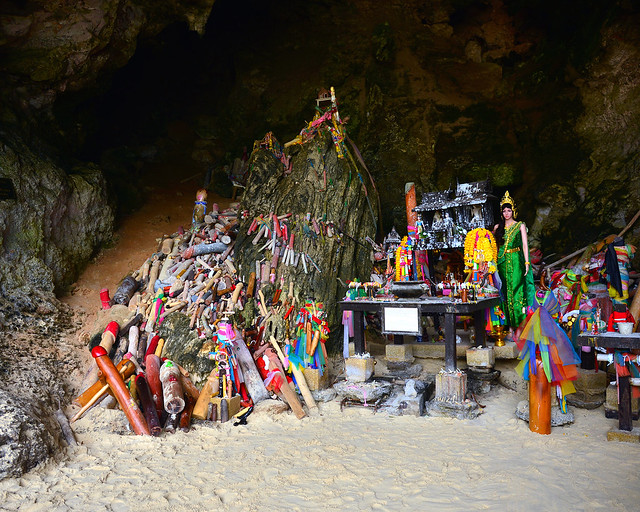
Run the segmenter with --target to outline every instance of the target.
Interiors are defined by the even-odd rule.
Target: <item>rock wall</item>
[[[18,331],[5,332],[0,335],[0,479],[19,476],[59,452],[66,444],[60,427],[53,413],[59,408],[63,408],[67,400],[63,376],[76,371],[80,364],[74,347],[64,341],[74,324],[68,314],[62,311],[45,317],[34,317]]]
[[[112,118],[93,119],[103,94],[115,103],[152,105],[153,112],[131,112],[136,119],[126,137],[129,151],[148,142],[148,133],[170,132],[170,125],[178,122],[192,129],[192,140],[180,141],[185,159],[202,168],[242,153],[242,147],[271,130],[284,141],[294,137],[321,87],[335,86],[351,137],[357,141],[380,188],[384,229],[404,226],[403,183],[416,182],[418,193],[444,189],[456,183],[490,178],[500,195],[507,187],[518,202],[521,218],[529,224],[531,241],[546,253],[570,251],[618,230],[636,213],[635,177],[638,139],[638,67],[640,20],[636,4],[623,0],[587,1],[582,8],[550,0],[433,1],[399,0],[381,5],[376,0],[283,2],[212,0],[159,2],[97,0],[74,3],[30,2],[5,14],[2,25],[0,91],[10,107],[2,110],[3,120],[29,130],[47,125],[54,141],[64,140],[69,150],[113,151],[107,140],[100,149],[100,140],[122,129],[124,109]],[[107,96],[114,71],[132,63],[132,55],[143,45],[138,64],[151,60],[150,77],[130,67],[128,80],[113,81],[114,95]],[[628,233],[629,242],[640,242],[640,227]],[[160,31],[171,24],[172,37]],[[175,84],[176,91],[166,89],[166,83]]]
[[[15,198],[0,199],[0,324],[10,323],[21,314],[50,313],[56,309],[54,294],[72,283],[83,266],[96,251],[111,238],[113,227],[113,212],[108,202],[105,181],[99,169],[89,165],[72,168],[68,174],[47,156],[33,151],[14,135],[0,131],[0,177],[8,179],[15,192]]]
[[[248,211],[248,216],[241,224],[235,247],[236,261],[241,276],[248,282],[249,273],[256,271],[255,261],[273,262],[273,253],[267,250],[258,250],[267,242],[264,238],[254,246],[252,242],[257,233],[247,236],[247,231],[253,219],[260,215],[266,217],[272,212],[278,215],[293,214],[288,221],[289,229],[295,233],[294,251],[307,253],[318,268],[309,263],[306,274],[301,261],[296,267],[286,265],[280,260],[276,268],[275,283],[263,282],[264,298],[271,297],[283,278],[285,287],[281,293],[286,294],[291,280],[295,283],[294,292],[299,306],[311,298],[323,303],[330,328],[337,331],[340,322],[336,302],[344,297],[346,290],[344,283],[355,278],[368,282],[372,264],[371,258],[372,248],[365,242],[366,237],[375,237],[378,220],[378,198],[365,170],[349,158],[339,159],[330,135],[320,132],[313,140],[300,146],[293,146],[287,152],[291,157],[291,171],[285,173],[284,165],[267,150],[257,150],[252,157],[247,187],[243,194],[240,209]],[[308,213],[312,219],[333,224],[333,236],[316,235],[312,223],[305,220]]]
[[[418,193],[444,189],[456,183],[490,178],[498,195],[509,189],[530,229],[531,242],[545,253],[565,254],[622,228],[637,211],[636,192],[638,130],[638,71],[640,20],[637,7],[623,1],[590,2],[582,8],[545,0],[533,3],[498,0],[482,2],[435,1],[427,3],[409,0],[388,3],[360,0],[348,4],[337,2],[309,2],[295,8],[260,7],[261,20],[248,17],[246,37],[236,43],[233,61],[235,80],[208,122],[216,124],[216,133],[240,155],[244,134],[260,134],[270,130],[285,141],[296,134],[298,119],[305,115],[319,88],[335,85],[342,113],[350,117],[347,129],[358,143],[380,189],[385,230],[404,225],[403,183],[416,182]],[[626,235],[631,243],[640,243],[640,223]],[[208,101],[203,96],[197,121],[207,119]],[[267,26],[284,37],[269,37]],[[220,38],[233,37],[223,30]]]
[[[1,93],[11,99],[10,103],[16,110],[4,109],[5,121],[15,120],[14,115],[26,115],[27,120],[43,109],[49,110],[58,94],[68,89],[74,90],[95,86],[95,80],[100,74],[112,71],[125,65],[134,53],[140,36],[151,37],[169,24],[178,21],[186,23],[190,29],[201,33],[215,0],[198,0],[192,1],[172,0],[164,2],[120,0],[83,0],[78,2],[50,2],[46,1],[16,2],[11,5],[3,4],[2,21],[0,25],[0,52],[4,77],[0,82]]]

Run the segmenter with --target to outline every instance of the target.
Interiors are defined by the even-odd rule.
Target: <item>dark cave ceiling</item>
[[[637,77],[637,11],[630,1],[553,2],[549,0],[419,1],[252,1],[216,0],[208,15],[206,2],[199,2],[202,24],[182,15],[183,2],[171,2],[165,13],[151,2],[117,2],[115,30],[130,31],[139,8],[155,30],[140,28],[136,38],[113,35],[96,56],[107,54],[110,65],[97,66],[75,82],[44,70],[45,80],[36,80],[18,67],[6,66],[2,89],[16,115],[5,116],[18,130],[46,141],[62,162],[98,161],[109,180],[133,181],[149,167],[144,162],[161,159],[184,162],[177,173],[225,165],[270,130],[282,142],[292,139],[313,115],[314,98],[321,87],[336,86],[342,115],[349,116],[348,131],[361,149],[380,186],[387,225],[402,217],[402,192],[405,181],[415,181],[419,192],[446,188],[456,182],[490,178],[499,193],[509,187],[520,202],[528,225],[546,211],[547,219],[533,236],[550,247],[569,237],[573,245],[591,240],[627,219],[639,194],[620,194],[629,186],[610,184],[612,174],[623,181],[637,168],[637,130],[621,134],[615,116],[601,123],[610,113],[625,110],[638,117]],[[10,16],[32,15],[44,2],[8,2]],[[603,103],[603,74],[608,82],[629,84],[624,93]],[[11,88],[51,99],[23,109]],[[22,55],[21,39],[4,39],[0,56]],[[623,136],[625,148],[603,150],[597,142],[616,144]],[[578,236],[567,231],[578,222],[585,226]],[[65,1],[49,9],[62,12]],[[604,189],[613,201],[598,197]],[[593,221],[598,208],[604,221]],[[615,68],[622,55],[626,64]]]

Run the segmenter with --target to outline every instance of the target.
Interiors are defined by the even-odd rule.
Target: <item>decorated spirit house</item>
[[[491,230],[494,225],[494,205],[497,201],[496,197],[491,194],[491,184],[487,181],[458,184],[455,190],[451,189],[423,194],[421,204],[413,208],[418,214],[421,227],[419,246],[425,249],[437,250],[463,247],[466,233],[474,228],[485,228]]]
[[[388,257],[395,260],[396,251],[401,243],[401,238],[395,229],[395,227],[393,227],[390,233],[384,238],[383,245],[385,251]]]

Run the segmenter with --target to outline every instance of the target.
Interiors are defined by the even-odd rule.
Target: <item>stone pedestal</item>
[[[345,374],[347,381],[358,382],[364,382],[369,380],[373,376],[374,372],[375,359],[371,357],[350,357],[345,360]]]
[[[501,374],[499,370],[479,368],[469,368],[466,370],[467,376],[467,387],[470,392],[475,393],[488,393],[491,389],[491,385],[498,380]]]
[[[480,368],[493,368],[495,364],[495,356],[493,347],[480,347],[478,348],[474,347],[467,350],[466,353],[467,364],[469,367]]]
[[[371,405],[379,402],[388,396],[392,392],[394,385],[388,382],[382,382],[374,380],[367,382],[355,382],[346,380],[337,382],[333,385],[333,389],[343,400],[347,400],[363,404],[367,404]]]
[[[459,419],[474,419],[482,413],[482,412],[477,403],[469,400],[466,400],[462,402],[449,402],[435,399],[425,403],[425,414],[429,416],[442,417],[449,417]]]
[[[594,409],[605,403],[605,394],[608,382],[607,373],[603,371],[590,370],[578,368],[578,378],[574,383],[577,392],[567,396],[568,403],[577,407],[589,409]],[[617,409],[617,400],[616,402],[616,411]]]
[[[635,443],[640,443],[640,428],[636,427],[629,431],[622,430],[615,428],[608,431],[607,436],[607,441],[613,441]]]
[[[500,347],[494,347],[494,354],[496,359],[517,359],[519,351],[515,342],[505,342],[505,345]]]
[[[467,387],[467,375],[459,370],[452,371],[448,372],[444,370],[436,374],[435,385],[435,399],[425,403],[425,414],[432,416],[438,416],[451,417],[459,419],[474,419],[482,412],[476,402],[465,399]]]
[[[435,400],[454,402],[463,402],[465,399],[467,387],[467,375],[459,370],[451,372],[442,371],[436,375],[435,394]]]
[[[414,358],[412,349],[412,345],[406,344],[400,345],[396,345],[388,344],[386,346],[385,353],[387,361],[394,362],[405,362],[409,363],[413,362],[415,358]]]
[[[328,372],[326,367],[321,376],[319,369],[307,368],[303,368],[302,371],[306,380],[308,386],[311,391],[315,391],[327,388],[329,380],[328,377]]]

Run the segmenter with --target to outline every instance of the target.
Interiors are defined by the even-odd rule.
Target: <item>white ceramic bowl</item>
[[[619,333],[624,335],[628,335],[632,334],[633,330],[634,324],[633,322],[618,322],[617,325]]]

